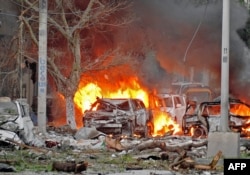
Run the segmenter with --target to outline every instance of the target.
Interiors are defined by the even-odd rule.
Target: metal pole
[[[47,5],[47,0],[39,0],[39,55],[38,74],[38,110],[37,108],[38,112],[37,111],[38,117],[38,126],[39,130],[43,133],[46,133],[46,124],[47,120],[46,113],[46,107],[47,87]]]
[[[230,34],[229,36],[230,26],[230,0],[223,0],[223,4],[222,21],[222,41],[221,60],[221,130],[222,132],[226,132],[229,131],[228,127],[229,107],[229,42]]]

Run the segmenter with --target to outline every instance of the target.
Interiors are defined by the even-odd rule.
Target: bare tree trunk
[[[72,129],[76,129],[75,114],[74,104],[73,101],[73,97],[69,96],[67,96],[66,99],[66,112],[67,124],[69,124],[71,128]]]

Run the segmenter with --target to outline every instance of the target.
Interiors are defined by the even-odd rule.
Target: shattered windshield
[[[130,110],[130,108],[129,101],[127,100],[115,100],[117,99],[109,100],[111,99],[107,100],[103,100],[99,99],[98,101],[93,104],[92,109],[93,111],[97,110],[98,111],[104,111],[111,112],[115,109],[125,110],[126,111]]]
[[[173,107],[173,103],[171,98],[166,98],[162,99],[164,100],[166,107]]]
[[[16,105],[12,102],[0,102],[0,115],[18,115],[18,110]]]

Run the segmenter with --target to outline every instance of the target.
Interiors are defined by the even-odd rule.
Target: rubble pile
[[[223,174],[223,164],[222,160],[223,154],[220,150],[215,156],[208,159],[206,155],[207,147],[207,137],[195,138],[190,136],[176,135],[170,133],[163,136],[152,137],[152,136],[145,137],[126,135],[108,135],[100,131],[93,127],[83,127],[77,130],[72,130],[68,125],[57,127],[51,126],[47,126],[46,133],[41,133],[36,125],[35,127],[28,115],[24,116],[9,107],[5,116],[6,110],[2,110],[0,117],[2,122],[0,124],[0,172],[9,172],[32,171],[24,166],[21,170],[16,170],[16,165],[19,165],[27,156],[29,164],[38,164],[44,167],[38,170],[44,174],[51,172],[59,173],[92,174],[105,174],[132,173],[135,171],[147,171],[152,174],[161,171],[168,171],[169,174]],[[241,151],[245,154],[249,155],[249,140],[241,140]],[[12,104],[19,105],[23,105],[22,107],[28,113],[28,107],[22,102],[18,101]]]

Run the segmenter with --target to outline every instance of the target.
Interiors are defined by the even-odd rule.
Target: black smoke
[[[152,80],[160,82],[165,82],[165,84],[172,84],[170,82],[181,78],[189,81],[190,75],[190,68],[194,68],[194,81],[204,81],[204,75],[209,77],[208,85],[215,89],[220,89],[221,69],[221,43],[222,21],[222,0],[206,1],[178,0],[136,0],[133,7],[138,19],[130,27],[126,32],[126,42],[134,46],[134,49],[138,48],[138,45],[143,46],[145,52],[154,52],[155,56],[146,67],[143,63],[140,70],[144,76],[143,77],[145,81],[148,85],[152,85]],[[236,31],[244,26],[247,21],[248,15],[247,9],[240,5],[238,1],[231,0],[230,3],[230,86],[230,92],[234,94],[240,95],[241,88],[246,86],[246,79],[245,75],[249,75],[248,71],[249,59],[246,59],[244,55],[246,47]],[[136,40],[137,36],[141,36]],[[159,70],[154,70],[159,67]]]

